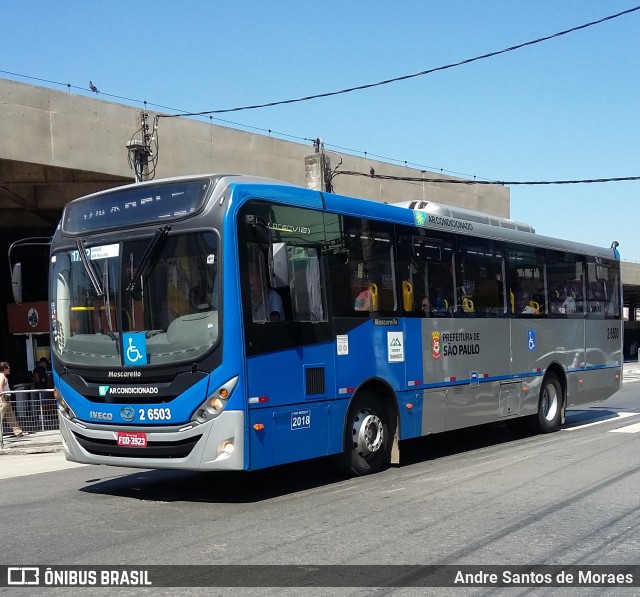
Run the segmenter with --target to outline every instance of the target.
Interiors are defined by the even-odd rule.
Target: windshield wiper
[[[147,274],[153,259],[156,257],[164,242],[160,242],[165,240],[171,228],[170,226],[165,226],[158,229],[146,249],[143,255],[139,266],[134,276],[126,288],[126,291],[132,294],[134,293],[138,282],[142,277],[142,276]]]
[[[104,292],[98,275],[92,262],[87,258],[84,239],[77,239],[76,244],[80,258],[91,283],[98,297],[104,296]]]

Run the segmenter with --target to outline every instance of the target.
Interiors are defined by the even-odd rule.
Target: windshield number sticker
[[[150,421],[167,420],[165,421],[171,420],[171,408],[154,408],[144,409],[140,408],[139,411],[139,420],[142,421],[148,420]]]
[[[291,418],[291,429],[294,430],[299,429],[310,428],[311,424],[311,410],[292,411]]]

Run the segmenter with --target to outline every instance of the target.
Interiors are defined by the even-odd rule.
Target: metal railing
[[[55,430],[59,428],[57,413],[57,406],[53,389],[18,389],[2,393],[5,400],[10,401],[13,411],[20,426],[23,431],[32,432]],[[4,447],[5,417],[0,409],[0,448]],[[11,396],[15,396],[15,400],[11,400]],[[9,428],[10,434],[13,429]]]

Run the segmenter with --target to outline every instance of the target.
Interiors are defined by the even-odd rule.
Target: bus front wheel
[[[345,431],[345,447],[343,455],[343,468],[347,474],[359,476],[378,472],[388,466],[390,459],[391,446],[393,435],[389,420],[388,410],[381,399],[369,392],[364,392],[355,399],[348,412]]]
[[[532,426],[532,430],[538,433],[549,433],[555,431],[559,428],[561,417],[561,413],[563,406],[563,388],[561,382],[554,373],[548,372],[544,379],[541,388],[537,415],[534,415],[531,420]]]

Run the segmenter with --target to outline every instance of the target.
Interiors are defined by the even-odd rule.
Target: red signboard
[[[12,334],[36,334],[49,332],[49,314],[47,301],[38,301],[19,304],[8,304],[7,309],[9,332]]]

